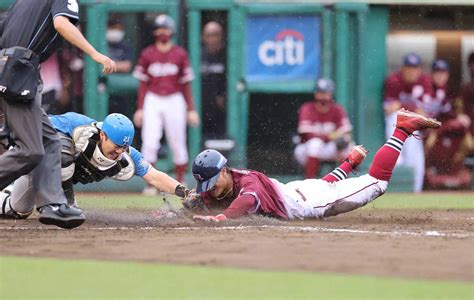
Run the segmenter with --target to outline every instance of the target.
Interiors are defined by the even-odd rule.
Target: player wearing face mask
[[[199,116],[194,108],[190,82],[194,77],[186,50],[174,44],[171,38],[175,31],[175,23],[168,15],[159,15],[155,20],[153,34],[156,40],[154,44],[147,47],[141,53],[133,74],[140,82],[137,98],[137,110],[133,117],[135,125],[142,128],[142,152],[145,159],[153,165],[157,162],[157,155],[160,145],[160,141],[164,129],[167,142],[170,148],[175,166],[176,178],[183,183],[188,161],[188,156],[186,142],[186,123],[189,122],[191,126],[197,126],[199,122]],[[152,194],[156,191],[151,187],[143,191],[147,194]]]
[[[123,73],[127,73],[131,71],[132,50],[130,46],[124,40],[125,33],[123,24],[119,20],[115,18],[111,18],[108,23],[108,26],[106,34],[106,38],[108,45],[108,52],[113,59],[117,61],[117,72]]]

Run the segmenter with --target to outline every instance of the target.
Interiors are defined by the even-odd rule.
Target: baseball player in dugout
[[[42,224],[54,225],[65,228],[74,228],[86,221],[83,212],[79,209],[68,205],[61,188],[60,139],[41,106],[42,86],[38,66],[55,52],[62,38],[79,48],[96,62],[103,66],[103,72],[107,74],[115,71],[116,67],[114,62],[106,56],[98,52],[84,37],[76,26],[79,19],[79,3],[75,0],[16,0],[0,19],[0,100],[6,119],[5,124],[15,145],[10,150],[0,156],[0,189],[3,189],[21,176],[31,172],[33,187],[31,191],[36,207],[40,213],[39,220]]]
[[[62,115],[53,115],[49,117],[54,129],[59,133],[62,149],[57,159],[61,161],[62,190],[69,206],[78,207],[74,196],[73,185],[77,183],[87,184],[109,178],[120,181],[128,180],[135,176],[140,176],[147,183],[163,192],[184,198],[189,191],[177,181],[166,174],[157,170],[144,160],[140,152],[129,145],[133,141],[134,127],[130,119],[121,114],[115,113],[108,115],[102,123],[81,114],[70,112]],[[12,218],[27,218],[32,212],[35,204],[33,184],[34,180],[32,173],[21,177],[10,187],[0,192],[0,215]]]
[[[415,53],[408,53],[403,60],[403,65],[400,71],[389,75],[386,79],[384,85],[384,102],[383,106],[385,114],[386,138],[390,137],[396,117],[396,111],[401,108],[407,109],[421,114],[426,115],[425,108],[431,105],[432,89],[432,82],[430,77],[422,72],[422,61],[419,55]],[[425,172],[425,158],[423,141],[422,137],[421,138],[409,139],[405,145],[397,164],[412,167],[414,171],[414,192],[421,192],[423,189],[423,184]],[[415,137],[420,137],[419,133],[415,133]]]
[[[355,146],[342,164],[336,169],[321,179],[308,179],[300,181],[294,181],[284,184],[259,172],[251,170],[239,170],[228,167],[226,157],[214,150],[205,150],[197,156],[193,163],[192,171],[197,183],[196,193],[191,193],[185,198],[183,203],[185,207],[196,213],[211,209],[223,209],[222,213],[215,215],[194,215],[193,219],[211,222],[221,222],[231,218],[237,218],[249,214],[258,214],[280,218],[285,220],[328,217],[351,211],[363,206],[377,198],[385,192],[394,167],[405,142],[415,131],[440,127],[441,123],[433,119],[400,108],[396,113],[396,126],[391,137],[376,153],[368,174],[356,178],[346,179],[349,172],[358,166],[365,159],[367,151],[361,146]]]
[[[172,43],[172,36],[175,32],[175,24],[173,19],[166,15],[160,15],[155,19],[153,32],[156,41],[141,52],[137,65],[133,73],[140,81],[138,92],[137,109],[134,115],[134,122],[136,126],[142,128],[142,152],[145,159],[153,165],[157,162],[157,156],[162,136],[164,130],[167,142],[170,148],[175,166],[176,179],[184,183],[184,176],[187,168],[188,158],[186,139],[186,125],[188,121],[191,126],[199,126],[199,116],[194,107],[190,83],[194,77],[189,61],[187,52],[182,48]],[[143,192],[150,195],[156,194],[156,188],[148,186]]]
[[[296,159],[305,169],[305,178],[315,178],[319,171],[321,161],[334,161],[347,156],[354,143],[351,142],[351,136],[352,126],[343,107],[335,103],[333,96],[335,88],[333,81],[329,79],[322,78],[317,80],[313,100],[305,103],[299,108],[298,132],[300,139],[300,143],[296,146],[294,154]]]
[[[471,140],[469,134],[469,128],[471,121],[467,115],[461,113],[457,113],[453,105],[455,95],[451,92],[447,88],[450,75],[448,62],[442,59],[437,59],[432,64],[433,97],[429,107],[425,110],[430,117],[435,117],[443,123],[439,130],[428,132],[425,144],[426,166],[426,174],[425,183],[431,188],[457,188],[468,187],[471,181],[471,173],[468,168],[464,165],[464,161],[469,152],[471,145]]]

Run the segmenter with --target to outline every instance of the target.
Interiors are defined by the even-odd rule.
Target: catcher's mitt
[[[183,206],[187,209],[193,211],[198,211],[207,210],[207,208],[205,204],[204,203],[202,196],[198,193],[195,192],[195,190],[190,190],[187,194],[183,199]]]

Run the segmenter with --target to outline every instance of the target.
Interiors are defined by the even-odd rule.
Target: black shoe
[[[84,214],[81,209],[64,204],[54,204],[52,205],[47,205],[40,208],[40,213],[39,220],[42,224],[49,225],[54,225],[66,229],[71,229],[79,226],[84,223],[85,219],[86,219]]]

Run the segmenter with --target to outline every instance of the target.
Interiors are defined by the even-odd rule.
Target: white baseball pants
[[[306,161],[308,157],[312,157],[317,158],[321,160],[336,160],[338,153],[336,143],[332,141],[326,143],[322,140],[318,138],[313,138],[302,144],[298,144],[295,148],[294,154],[295,158],[300,165],[305,165]]]
[[[187,164],[188,160],[188,156],[186,140],[186,104],[184,98],[181,93],[177,93],[166,96],[157,95],[151,92],[147,92],[144,99],[142,134],[142,146],[141,151],[147,161],[153,163],[157,161],[157,156],[160,145],[160,141],[164,132],[173,157],[173,161],[175,165],[180,165]]]
[[[273,180],[280,192],[286,208],[288,217],[291,219],[320,218],[334,216],[343,213],[348,212],[363,206],[372,201],[384,193],[388,185],[388,181],[381,181],[367,174],[362,176],[343,180],[331,183],[320,179],[310,179],[299,181],[293,181],[286,184]]]

